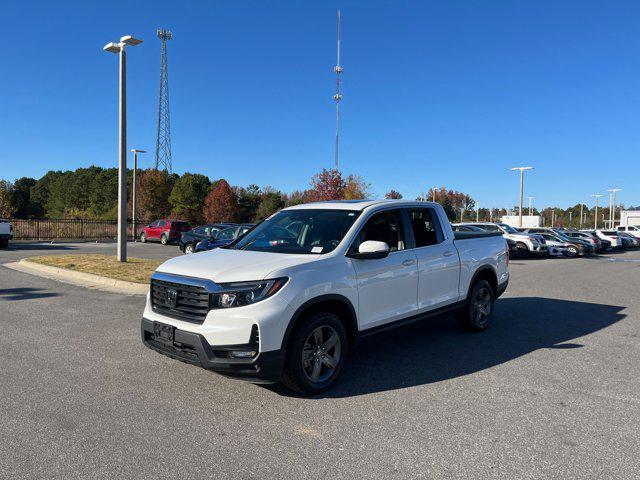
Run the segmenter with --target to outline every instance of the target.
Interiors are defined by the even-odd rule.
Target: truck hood
[[[213,250],[189,255],[180,256],[166,261],[157,268],[157,272],[207,279],[220,283],[257,280],[261,280],[267,277],[272,272],[315,261],[320,258],[320,255],[312,254],[287,254],[218,248]]]

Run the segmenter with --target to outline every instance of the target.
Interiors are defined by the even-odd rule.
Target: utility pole
[[[136,46],[143,41],[130,35],[122,36],[119,43],[111,42],[104,46],[102,50],[119,55],[119,153],[118,194],[118,215],[117,238],[117,260],[122,263],[127,261],[126,231],[127,201],[126,175],[127,171],[126,120],[126,53],[125,46]]]
[[[616,193],[622,190],[618,188],[614,188],[606,190],[611,193],[610,194],[611,201],[610,202],[610,229],[614,229],[615,218],[616,198]]]
[[[333,70],[336,74],[336,92],[333,98],[336,105],[336,117],[335,140],[335,168],[339,169],[339,104],[342,99],[342,96],[340,92],[340,88],[341,76],[343,69],[340,63],[341,32],[341,13],[338,9],[337,16],[337,31],[338,35],[337,50],[337,63]]]
[[[133,149],[131,150],[134,154],[134,164],[132,184],[132,239],[135,243],[136,237],[136,223],[137,201],[137,159],[138,153],[146,153],[146,150]]]
[[[584,206],[581,202],[580,207],[580,217],[579,226],[580,230],[582,228],[583,218],[583,206]]]
[[[525,167],[514,167],[509,170],[516,171],[520,171],[520,186],[519,207],[519,227],[522,228],[522,221],[523,199],[523,185],[524,171],[534,169],[530,166]]]
[[[594,229],[597,230],[598,228],[598,199],[604,195],[601,194],[592,194],[591,196],[595,198],[595,206],[594,225]]]

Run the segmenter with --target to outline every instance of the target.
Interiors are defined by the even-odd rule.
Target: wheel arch
[[[467,299],[469,299],[470,293],[477,281],[482,279],[487,280],[492,288],[495,299],[498,295],[498,278],[495,269],[491,266],[485,265],[487,266],[480,267],[474,274],[469,284],[467,295]]]
[[[295,312],[286,328],[281,347],[284,352],[286,352],[291,335],[307,314],[318,311],[329,311],[337,314],[343,323],[349,339],[349,344],[352,345],[356,341],[358,332],[356,311],[351,301],[346,297],[336,294],[327,294],[309,300],[301,305]]]

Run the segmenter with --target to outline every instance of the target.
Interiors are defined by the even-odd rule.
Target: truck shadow
[[[26,287],[24,288],[20,288],[0,289],[0,301],[15,301],[26,300],[59,296],[59,293],[52,292],[39,288],[30,288]]]
[[[627,316],[619,312],[625,307],[536,297],[520,297],[498,299],[493,325],[484,333],[466,333],[457,327],[455,320],[451,317],[429,320],[401,330],[380,334],[365,341],[354,351],[339,383],[322,396],[332,398],[348,397],[427,384],[442,381],[474,373],[512,360],[539,349],[575,349],[583,346],[571,341],[610,326]]]

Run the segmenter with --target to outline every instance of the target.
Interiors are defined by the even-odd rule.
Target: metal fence
[[[117,222],[79,219],[36,219],[32,220],[20,219],[9,219],[13,226],[13,235],[15,240],[115,240],[117,236]],[[136,220],[135,230],[137,238],[143,228],[147,225],[147,221]],[[127,221],[127,238],[132,238],[133,227],[132,222]]]

